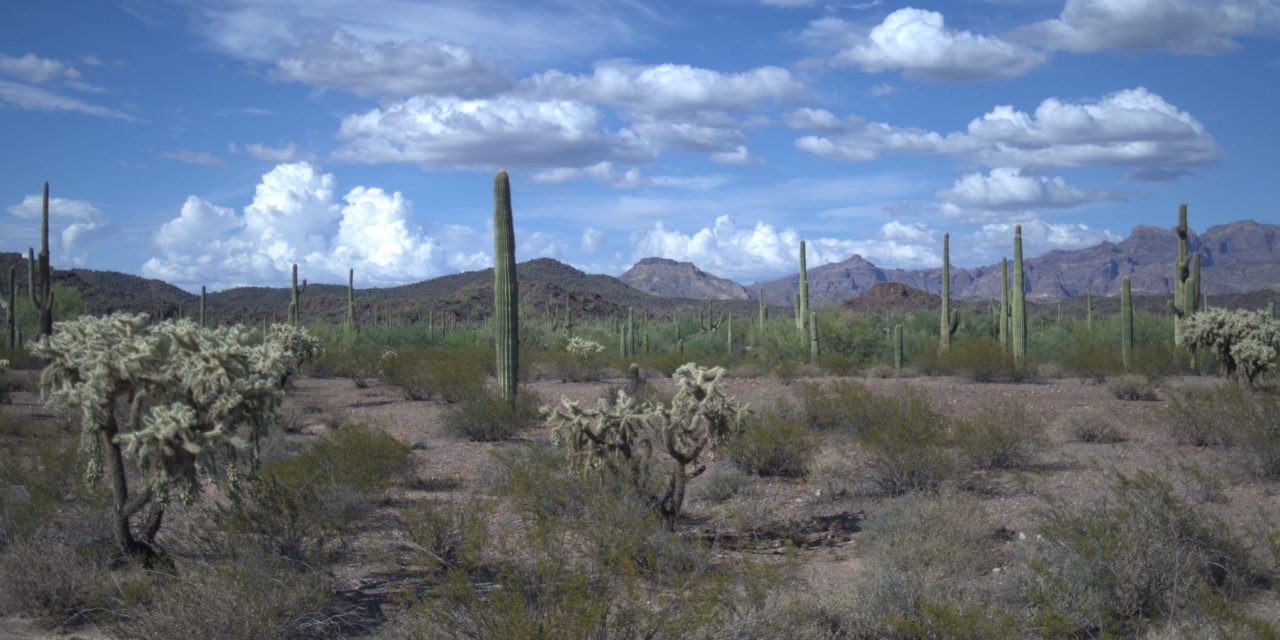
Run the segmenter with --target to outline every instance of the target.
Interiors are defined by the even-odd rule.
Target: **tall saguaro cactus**
[[[949,257],[949,234],[944,234],[943,263],[942,272],[939,346],[939,352],[947,352],[951,345],[951,339],[957,328],[959,320],[958,312],[950,309],[950,280]]]
[[[347,294],[347,303],[346,326],[348,332],[354,331],[355,327],[354,281],[354,269],[349,267]],[[429,329],[428,338],[433,331],[433,316],[429,320]]]
[[[1178,251],[1174,266],[1173,299],[1169,304],[1169,309],[1174,318],[1174,345],[1182,345],[1182,322],[1197,310],[1199,289],[1198,274],[1192,286],[1192,261],[1188,254],[1189,232],[1187,222],[1187,205],[1183,202],[1179,207],[1178,225],[1175,229],[1178,242]]]
[[[506,170],[499,170],[495,176],[493,189],[494,209],[493,225],[494,233],[494,290],[495,300],[494,327],[498,391],[502,397],[510,402],[515,402],[517,382],[519,329],[518,324],[518,297],[513,220],[509,179]]]
[[[800,265],[799,276],[798,306],[797,317],[797,328],[803,337],[805,326],[805,322],[809,319],[808,315],[809,311],[809,292],[806,259],[806,243],[801,239],[799,247],[799,261]]]
[[[298,268],[296,263],[292,264],[291,287],[291,300],[288,310],[288,317],[290,325],[297,326],[299,322],[299,317],[300,297],[304,293],[307,286],[307,282],[304,278],[301,285],[298,284],[297,272]]]
[[[3,305],[6,313],[6,346],[10,349],[15,349],[18,345],[16,330],[16,302],[17,298],[16,293],[16,266],[11,265],[9,269],[9,274],[7,298]]]
[[[1021,225],[1016,225],[1014,241],[1014,279],[1012,295],[1012,350],[1015,360],[1020,362],[1025,358],[1027,349],[1027,324],[1025,294],[1025,279],[1023,266],[1022,235]]]
[[[819,352],[819,343],[816,322],[816,314],[811,311],[807,319],[809,331],[810,351],[810,366],[817,366],[817,359]]]
[[[901,324],[895,324],[892,331],[894,372],[895,376],[900,376],[903,362],[903,332]]]
[[[45,182],[43,188],[41,234],[41,248],[37,264],[33,249],[28,249],[28,285],[30,300],[37,310],[38,320],[39,336],[51,335],[53,328],[53,317],[52,313],[53,299],[49,249],[49,183]]]
[[[1132,302],[1130,278],[1126,276],[1122,280],[1121,305],[1121,348],[1123,364],[1127,369],[1130,365],[1134,346],[1134,319]]]
[[[998,338],[1002,351],[1008,353],[1010,346],[1009,318],[1010,312],[1010,306],[1008,280],[1008,259],[1002,256],[1001,265],[1000,298],[1000,307],[998,321]]]

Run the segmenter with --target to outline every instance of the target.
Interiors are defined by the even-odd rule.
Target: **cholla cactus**
[[[621,390],[612,403],[600,399],[595,409],[587,409],[563,397],[558,408],[543,407],[543,412],[551,426],[554,445],[565,450],[572,467],[579,472],[607,469],[631,479],[642,492],[648,485],[650,462],[656,453],[662,451],[671,462],[664,495],[654,501],[656,508],[669,522],[679,514],[688,481],[702,473],[718,445],[741,428],[746,408],[722,393],[716,386],[725,370],[718,367],[709,369],[689,362],[676,370],[673,376],[677,390],[669,406],[636,400]]]
[[[52,407],[78,410],[82,415],[80,445],[89,458],[87,477],[93,479],[104,470],[114,498],[114,532],[120,552],[154,555],[153,543],[167,498],[173,488],[188,502],[196,495],[201,478],[216,480],[220,467],[233,474],[235,460],[244,452],[252,453],[259,437],[265,433],[283,396],[280,380],[294,356],[275,341],[257,344],[249,330],[241,326],[205,329],[188,320],[167,321],[148,327],[146,314],[115,314],[101,318],[89,316],[58,324],[56,333],[39,338],[30,348],[35,355],[49,360],[39,384],[42,401]],[[140,470],[144,488],[130,492],[124,462],[127,458]],[[136,537],[129,519],[150,503],[151,509]]]
[[[287,371],[285,373],[286,377],[297,371],[305,363],[314,361],[324,356],[324,349],[321,341],[309,332],[306,328],[290,324],[277,324],[270,327],[267,334],[267,342],[274,342],[289,354]]]
[[[603,352],[606,348],[601,344],[575,336],[570,338],[565,347],[566,351],[575,357],[584,358],[592,354]]]
[[[1219,308],[1213,308],[1190,315],[1183,320],[1182,331],[1183,345],[1193,349],[1207,348],[1213,350],[1226,371],[1228,377],[1238,381],[1242,380],[1252,384],[1274,367],[1280,350],[1280,321],[1269,317],[1262,311],[1235,310],[1231,311]]]

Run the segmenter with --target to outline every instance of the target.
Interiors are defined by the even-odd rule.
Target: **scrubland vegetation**
[[[93,318],[55,289],[55,332],[40,339],[35,298],[8,306],[28,339],[3,353],[0,446],[0,624],[27,622],[46,633],[164,640],[170,638],[707,638],[1273,638],[1280,635],[1280,538],[1275,493],[1280,476],[1280,399],[1274,376],[1280,323],[1263,313],[1204,310],[1185,292],[1171,315],[1059,316],[1012,311],[1017,295],[991,306],[947,302],[945,312],[851,315],[798,300],[795,317],[732,319],[710,306],[696,318],[579,317],[572,323],[521,311],[518,325],[461,321],[428,326],[309,322],[298,303],[306,281],[294,283],[288,325],[219,327],[125,315]]]

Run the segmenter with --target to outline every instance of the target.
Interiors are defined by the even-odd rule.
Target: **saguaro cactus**
[[[805,323],[808,319],[809,305],[809,293],[806,260],[806,245],[804,240],[801,240],[799,248],[799,260],[800,264],[799,277],[799,286],[797,308],[797,328],[803,337],[805,327]]]
[[[1012,295],[1013,302],[1012,315],[1012,349],[1015,360],[1020,362],[1025,358],[1027,347],[1027,324],[1025,300],[1025,279],[1023,267],[1022,238],[1021,225],[1016,225],[1014,243],[1014,279]]]
[[[16,315],[16,267],[11,265],[9,271],[9,277],[6,320],[6,328],[7,344],[8,348],[13,349],[18,347]]]
[[[38,320],[38,336],[51,335],[53,330],[53,317],[52,313],[53,297],[49,250],[49,183],[45,182],[43,188],[42,202],[41,249],[37,264],[32,247],[28,251],[28,286],[30,299],[37,310]]]
[[[949,234],[944,234],[943,264],[941,277],[942,283],[940,318],[939,351],[944,352],[948,351],[951,345],[951,339],[958,326],[959,319],[958,310],[954,311],[950,309],[950,280],[949,257]]]
[[[509,179],[506,170],[499,170],[495,176],[493,189],[494,205],[493,226],[494,230],[495,318],[494,328],[498,390],[503,398],[513,403],[516,396],[518,360],[518,297],[513,220]]]
[[[758,290],[758,315],[759,329],[763,334],[765,322],[767,318],[767,309],[763,301],[763,290],[761,286]]]
[[[1199,288],[1198,277],[1195,278],[1194,291],[1190,300],[1188,294],[1191,290],[1188,284],[1192,282],[1192,264],[1188,252],[1189,232],[1187,222],[1187,205],[1183,202],[1179,207],[1178,223],[1175,229],[1178,242],[1178,251],[1174,266],[1173,299],[1169,304],[1170,313],[1174,316],[1174,345],[1182,345],[1182,324],[1185,319],[1197,310]]]
[[[1010,312],[1010,306],[1008,280],[1008,263],[1007,258],[1002,257],[1001,264],[1000,299],[1000,307],[998,321],[998,337],[1002,351],[1008,353],[1010,346],[1009,318]]]
[[[1122,362],[1127,369],[1130,365],[1134,346],[1134,321],[1131,291],[1130,278],[1126,276],[1122,280],[1121,305],[1121,338]]]
[[[1086,292],[1086,331],[1092,332],[1093,328],[1093,313],[1094,307],[1091,298],[1091,283]]]
[[[810,310],[808,320],[810,351],[810,364],[815,367],[817,363],[817,357],[819,353],[819,344],[816,323],[816,314]]]
[[[893,354],[894,370],[895,376],[900,376],[903,360],[903,332],[901,324],[896,324],[893,328]]]
[[[202,285],[201,290],[199,306],[199,325],[202,329],[207,327],[207,316],[206,314],[207,310],[206,301],[207,295],[206,286]]]
[[[300,297],[304,293],[307,286],[307,282],[304,278],[301,285],[298,284],[297,272],[298,268],[296,263],[292,264],[291,287],[291,301],[288,308],[288,313],[289,325],[297,326],[299,322],[299,317]]]
[[[354,283],[354,269],[349,267],[347,294],[347,304],[346,327],[349,332],[354,330],[355,326]],[[430,337],[433,327],[429,320],[429,332],[428,337]]]

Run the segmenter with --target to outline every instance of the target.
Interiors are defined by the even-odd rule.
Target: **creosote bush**
[[[1104,636],[1132,636],[1153,622],[1193,608],[1197,595],[1207,590],[1228,597],[1244,594],[1267,577],[1258,572],[1244,544],[1221,520],[1176,496],[1170,483],[1146,471],[1130,477],[1118,473],[1109,498],[1095,504],[1071,505],[1053,500],[1041,516],[1040,535],[1022,592],[1032,607],[1035,630],[1049,637]]]
[[[1280,479],[1280,396],[1273,392],[1253,390],[1243,385],[1222,384],[1210,389],[1181,389],[1170,393],[1170,404],[1165,418],[1175,439],[1180,443],[1201,446],[1232,446],[1242,456],[1249,471],[1257,477],[1270,480]]]
[[[481,386],[467,394],[443,413],[442,422],[446,431],[455,436],[478,442],[490,442],[510,439],[520,431],[538,422],[541,399],[530,390],[522,389],[517,393],[513,402],[506,401],[494,390]]]
[[[1124,434],[1109,418],[1094,410],[1078,409],[1063,414],[1060,419],[1063,429],[1075,440],[1083,443],[1112,444],[1123,442],[1127,440]]]
[[[382,371],[384,379],[389,383],[400,387],[409,400],[424,400],[437,399],[450,403],[457,402],[474,393],[483,386],[488,358],[482,350],[461,350],[409,347],[387,352],[382,356]]]
[[[952,435],[955,446],[977,467],[983,469],[1001,469],[1024,468],[1032,464],[1048,443],[1045,437],[1043,424],[1028,411],[1022,403],[1014,401],[1005,401],[983,406],[975,417],[956,421]]]
[[[949,445],[950,428],[949,421],[931,405],[923,393],[910,386],[903,386],[895,394],[883,398],[884,418],[877,422],[862,436],[861,441],[871,455],[869,471],[872,482],[883,494],[898,495],[915,490],[937,490],[945,482],[955,479],[963,469]]]
[[[755,475],[799,478],[807,475],[818,443],[817,439],[806,427],[798,411],[788,403],[780,402],[758,411],[746,419],[742,431],[727,442],[724,447],[725,456],[744,472]]]
[[[996,340],[985,338],[973,337],[957,341],[946,352],[926,351],[922,353],[919,363],[920,370],[933,375],[955,375],[979,382],[990,382],[1013,383],[1035,380],[1035,365],[1028,362],[1018,363],[1011,354],[1002,349]]]
[[[1130,401],[1154,401],[1159,399],[1155,391],[1155,384],[1151,379],[1144,376],[1132,374],[1113,378],[1108,382],[1108,389],[1116,399]]]
[[[879,422],[886,418],[887,406],[885,399],[873,393],[864,385],[855,381],[837,381],[827,384],[807,382],[796,386],[796,393],[805,422],[808,427],[821,431],[835,431],[859,437],[868,432]]]

